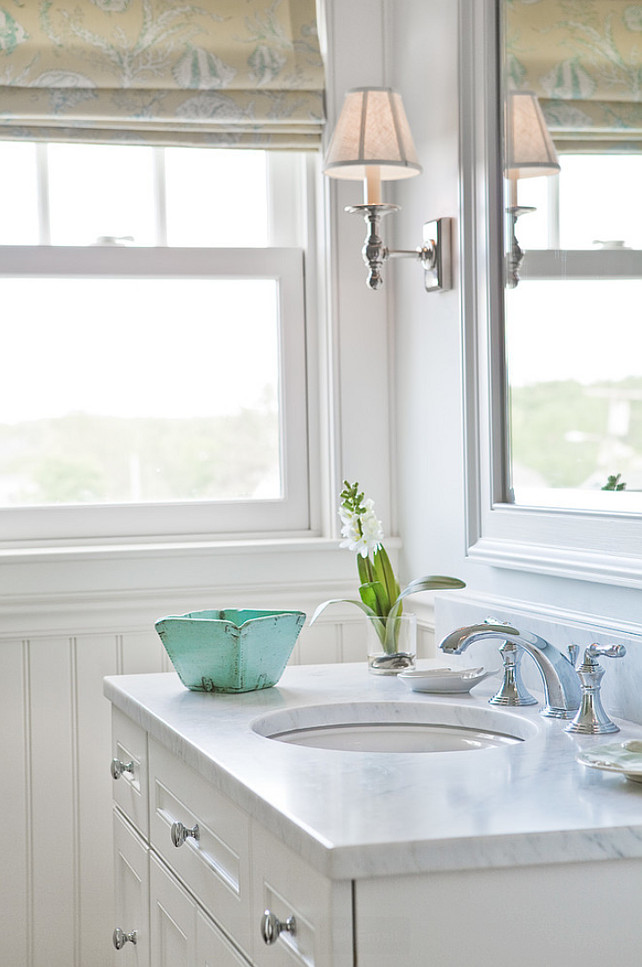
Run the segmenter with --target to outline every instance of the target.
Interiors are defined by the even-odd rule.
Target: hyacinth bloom
[[[344,539],[340,546],[355,552],[360,583],[358,590],[359,599],[331,599],[318,606],[311,619],[311,625],[327,606],[337,603],[351,603],[360,608],[373,622],[384,651],[389,654],[395,653],[399,626],[397,619],[402,615],[404,599],[411,594],[427,590],[463,588],[466,584],[457,578],[439,575],[432,575],[413,580],[402,591],[382,542],[384,536],[382,522],[376,517],[373,499],[365,498],[357,483],[351,484],[345,481],[341,497],[339,515],[342,523],[341,534]]]

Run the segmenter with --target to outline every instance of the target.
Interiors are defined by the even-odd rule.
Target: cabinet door
[[[190,896],[157,858],[152,854],[150,858],[150,913],[151,959],[152,967],[192,967],[196,962],[196,904]]]
[[[249,963],[233,946],[210,919],[199,910],[197,914],[197,941],[196,945],[197,953],[195,967],[249,967]]]
[[[121,939],[127,938],[120,949],[114,949],[114,967],[149,967],[149,887],[148,850],[145,844],[118,811],[114,809],[114,855],[116,906],[116,916],[115,931],[122,931]],[[121,942],[115,932],[115,942]]]
[[[330,881],[274,837],[259,826],[252,827],[253,908],[255,941],[255,963],[260,967],[353,967],[352,919],[352,890],[350,881]],[[268,945],[263,934],[262,919],[266,911],[272,914],[280,924],[292,923],[293,930],[282,929],[278,937]]]

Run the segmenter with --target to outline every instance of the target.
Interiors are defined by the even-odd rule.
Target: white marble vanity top
[[[189,692],[174,673],[121,676],[105,678],[105,694],[111,702],[326,875],[338,879],[421,872],[636,857],[642,857],[642,785],[578,764],[575,754],[609,742],[642,737],[642,727],[618,722],[623,731],[614,736],[576,736],[564,732],[564,721],[543,719],[533,707],[509,711],[538,725],[536,736],[514,746],[473,751],[416,754],[344,752],[292,746],[257,735],[251,728],[252,720],[289,707],[350,702],[450,703],[469,708],[485,704],[498,685],[495,678],[476,687],[470,695],[441,696],[412,692],[394,677],[370,676],[364,663],[289,667],[274,688],[237,695]]]

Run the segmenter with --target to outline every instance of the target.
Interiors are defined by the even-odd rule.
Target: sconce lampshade
[[[401,97],[398,93],[388,88],[357,88],[347,92],[326,157],[324,173],[329,176],[342,179],[357,180],[365,179],[369,176],[368,168],[378,168],[381,180],[394,180],[414,176],[422,171],[418,159]]]
[[[560,170],[558,156],[536,95],[529,91],[510,91],[507,98],[505,159],[505,176],[510,179],[515,179],[557,174]]]

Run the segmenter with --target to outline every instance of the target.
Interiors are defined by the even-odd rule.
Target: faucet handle
[[[626,656],[626,647],[621,644],[601,645],[594,643],[586,648],[583,660],[584,664],[588,664],[593,660],[601,656],[615,658],[620,658]]]
[[[599,734],[616,732],[620,729],[609,718],[602,705],[600,696],[601,682],[605,672],[597,659],[601,657],[622,658],[626,653],[626,648],[623,644],[601,645],[594,643],[585,648],[582,664],[578,667],[577,672],[580,679],[582,691],[581,705],[573,721],[567,726],[565,731],[583,734]]]

